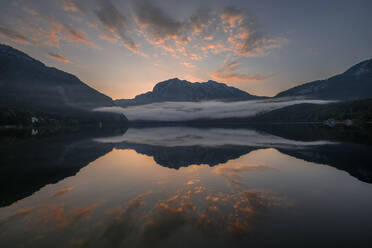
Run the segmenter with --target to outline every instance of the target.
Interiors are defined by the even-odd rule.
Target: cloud
[[[66,33],[65,37],[64,38],[73,42],[83,43],[84,44],[94,47],[96,46],[93,42],[89,41],[85,36],[85,32],[81,30],[74,29],[71,25],[67,24],[64,24],[64,30]]]
[[[229,62],[225,61],[222,67],[218,70],[210,74],[210,75],[214,80],[218,81],[234,83],[247,82],[260,82],[272,76],[273,75],[265,76],[258,74],[247,74],[239,73],[238,67],[239,63],[235,58],[234,60],[233,60]]]
[[[186,67],[190,69],[195,68],[195,65],[189,62],[183,62],[180,64],[182,64]]]
[[[203,51],[211,51],[216,54],[226,51],[228,51],[231,49],[227,47],[222,43],[209,43],[209,44],[204,46],[200,46],[200,49]]]
[[[219,102],[215,101],[197,102],[170,102],[154,103],[147,105],[134,106],[125,108],[115,107],[107,107],[96,109],[98,111],[122,113],[130,120],[175,121],[182,121],[200,119],[213,119],[254,116],[259,113],[273,110],[292,105],[304,103],[325,104],[333,101],[311,100],[294,100],[290,101],[286,100],[273,100],[255,100],[235,102]]]
[[[58,43],[60,39],[61,38],[57,35],[62,31],[62,26],[61,24],[56,22],[52,22],[53,28],[49,33],[49,35],[50,43],[54,43],[53,42],[58,44]]]
[[[54,53],[48,53],[48,55],[52,58],[61,62],[67,63],[71,63],[69,62],[71,61],[66,58],[58,54]]]
[[[139,44],[135,42],[131,39],[127,33],[129,26],[129,22],[125,16],[121,14],[117,8],[108,0],[100,0],[99,2],[100,8],[94,12],[97,16],[101,23],[108,32],[114,33],[121,37],[124,46],[133,52],[141,55],[145,55],[139,51]]]
[[[224,31],[229,34],[228,41],[232,45],[232,50],[237,56],[248,57],[253,57],[266,56],[271,50],[275,48],[279,48],[286,44],[288,40],[281,38],[273,38],[264,33],[262,29],[258,23],[256,19],[252,18],[245,10],[238,9],[234,7],[226,7],[222,12],[220,16],[224,25]]]
[[[19,32],[10,28],[5,27],[0,24],[0,35],[2,35],[17,43],[26,44],[30,45],[32,42],[30,39]]]
[[[74,1],[70,0],[62,0],[62,5],[64,10],[66,11],[70,11],[74,12],[78,11],[78,9]]]
[[[100,35],[100,38],[111,42],[114,43],[115,43],[121,38],[119,37],[115,34],[114,33],[110,33],[108,34],[104,34]]]
[[[271,37],[265,34],[256,19],[252,18],[247,11],[233,7],[227,7],[213,10],[205,9],[199,10],[193,14],[188,18],[181,20],[174,18],[171,15],[147,0],[135,1],[134,8],[134,16],[140,30],[149,43],[159,47],[169,52],[174,56],[183,55],[187,57],[192,53],[197,54],[200,52],[210,52],[214,54],[218,54],[224,52],[230,52],[240,57],[255,57],[268,55],[271,50],[281,47],[289,41],[283,38]],[[192,48],[186,45],[192,44]]]
[[[79,11],[84,14],[88,15],[88,11],[89,12],[86,8],[81,2],[82,1],[72,0],[62,0],[62,6],[65,11],[77,12]]]
[[[101,204],[99,203],[95,203],[91,205],[83,208],[78,208],[76,209],[71,213],[72,217],[72,223],[76,223],[76,222],[81,220],[85,218],[89,218],[89,214]]]
[[[31,15],[35,16],[39,14],[37,11],[32,8],[28,6],[24,6],[22,7],[23,11],[24,11]]]
[[[156,44],[160,44],[167,40],[180,38],[183,32],[183,23],[180,22],[174,19],[161,9],[153,5],[150,1],[144,0],[140,0],[135,2],[134,11],[135,17],[140,27],[146,29],[147,32],[152,43]]]

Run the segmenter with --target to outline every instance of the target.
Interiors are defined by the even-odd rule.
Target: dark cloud
[[[147,30],[152,39],[156,43],[161,43],[167,40],[181,37],[184,32],[185,25],[181,22],[173,18],[164,11],[151,3],[150,1],[145,0],[135,1],[134,9],[134,13],[137,21],[139,25],[143,28]]]
[[[99,0],[99,9],[94,12],[106,30],[110,32],[115,33],[120,36],[124,45],[129,49],[134,52],[139,53],[138,44],[131,39],[127,33],[129,26],[129,22],[125,16],[121,14],[119,10],[108,0]]]
[[[10,28],[4,26],[0,24],[0,35],[2,35],[6,37],[15,42],[25,44],[32,44],[32,42],[30,39],[19,32]]]

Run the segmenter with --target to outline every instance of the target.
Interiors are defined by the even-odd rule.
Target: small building
[[[346,127],[347,126],[351,126],[353,123],[351,119],[346,119],[345,122]]]
[[[31,120],[32,123],[38,123],[39,121],[40,120],[36,117],[32,117]]]

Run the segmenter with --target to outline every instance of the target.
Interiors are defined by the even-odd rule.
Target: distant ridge
[[[372,98],[372,58],[361,62],[353,66],[342,74],[337,75],[325,80],[320,80],[307,83],[300,85],[279,93],[275,97],[298,97],[329,100],[352,100]]]
[[[263,97],[255,96],[234,87],[221,83],[210,80],[207,82],[198,83],[200,82],[192,83],[185,80],[181,80],[177,78],[173,78],[156,84],[153,89],[153,90],[143,94],[138,95],[133,99],[122,99],[114,101],[118,105],[126,107],[126,106],[147,104],[156,102],[175,101],[199,101],[214,100],[231,101],[248,100],[259,99]]]

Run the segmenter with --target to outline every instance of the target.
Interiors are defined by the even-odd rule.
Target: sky
[[[372,57],[372,33],[370,27],[372,20],[372,0],[321,0],[317,1],[263,0],[189,0],[185,1],[171,0],[1,0],[0,31],[0,43],[7,44],[23,51],[48,65],[76,75],[84,82],[115,99],[131,98],[138,94],[150,91],[156,83],[175,77],[193,82],[201,82],[212,80],[225,83],[256,95],[272,96],[282,91],[305,82],[326,78],[344,71],[356,63]]]

